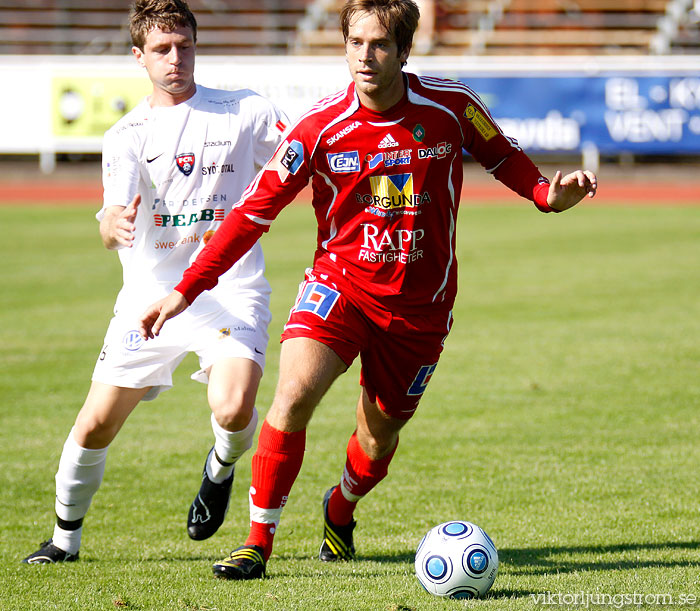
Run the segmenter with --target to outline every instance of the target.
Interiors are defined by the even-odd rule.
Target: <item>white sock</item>
[[[70,553],[74,555],[78,553],[81,544],[82,526],[80,528],[73,530],[67,530],[60,528],[57,523],[54,528],[52,539],[53,544],[62,550]]]
[[[215,438],[214,452],[210,453],[206,466],[207,476],[213,483],[220,483],[229,477],[234,468],[235,462],[252,446],[258,421],[258,411],[254,408],[250,422],[243,430],[232,432],[226,430],[219,425],[212,412],[211,423]]]
[[[83,448],[75,441],[72,428],[64,445],[56,477],[56,501],[55,506],[57,521],[54,531],[53,542],[58,548],[73,554],[77,553],[81,545],[82,520],[88,511],[92,498],[100,486],[105,468],[108,447],[95,450]]]

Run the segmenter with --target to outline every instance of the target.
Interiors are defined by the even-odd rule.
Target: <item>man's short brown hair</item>
[[[185,0],[135,0],[131,6],[129,17],[129,27],[133,45],[143,50],[148,33],[156,28],[166,31],[173,31],[178,27],[191,27],[194,41],[196,44],[197,24],[194,16]]]
[[[357,13],[364,12],[374,13],[382,26],[391,34],[397,45],[399,54],[407,50],[411,47],[414,33],[418,25],[420,14],[418,7],[413,0],[348,0],[341,10],[340,17],[341,28],[345,42],[347,41],[351,18]]]

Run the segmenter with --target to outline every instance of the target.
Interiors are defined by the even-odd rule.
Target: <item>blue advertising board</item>
[[[578,151],[591,143],[602,153],[657,154],[661,155],[700,154],[700,68],[696,74],[657,76],[619,73],[601,76],[459,76],[459,80],[478,93],[506,134],[516,138],[523,149],[536,153]]]

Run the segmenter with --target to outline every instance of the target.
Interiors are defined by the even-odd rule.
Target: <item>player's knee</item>
[[[119,429],[119,424],[95,416],[91,414],[85,414],[81,412],[76,420],[73,430],[73,436],[77,444],[81,447],[89,449],[95,449],[107,447],[115,437]]]
[[[275,395],[275,403],[279,411],[295,412],[310,407],[312,410],[315,405],[315,397],[311,388],[301,380],[293,378],[289,378],[279,381]]]
[[[214,416],[219,426],[228,431],[236,431],[243,430],[250,422],[252,415],[252,408],[249,410],[239,408],[223,409],[214,411]]]
[[[380,460],[392,452],[396,446],[398,441],[398,433],[386,431],[378,432],[367,431],[363,434],[358,436],[361,447],[368,457],[374,460]]]
[[[307,426],[313,414],[314,408],[318,401],[317,397],[313,392],[309,392],[303,384],[294,380],[278,384],[273,403],[267,415],[268,422],[274,427],[280,430],[291,431],[301,430]]]
[[[217,423],[223,428],[230,431],[241,430],[247,426],[252,416],[255,403],[255,396],[242,391],[237,391],[228,393],[209,392],[209,403]]]

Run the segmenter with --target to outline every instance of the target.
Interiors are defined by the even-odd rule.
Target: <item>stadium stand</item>
[[[0,54],[120,54],[128,52],[131,46],[130,39],[126,25],[129,1],[110,2],[103,0],[0,0]],[[308,0],[190,0],[189,4],[197,16],[199,31],[198,54],[285,54],[295,41],[297,24],[305,14]]]
[[[674,1],[659,0],[436,0],[433,43],[426,52],[437,55],[452,55],[473,54],[482,55],[605,54],[647,54],[652,50],[651,43],[657,33],[660,20],[666,16],[666,7]],[[316,0],[307,12],[307,20],[301,23],[297,47],[297,52],[328,53],[343,43],[337,30],[337,13],[342,0]]]
[[[491,2],[487,8],[487,15],[495,14],[492,27],[485,18],[476,30],[448,27],[440,30],[439,41],[445,50],[467,47],[472,54],[558,54],[643,54],[649,52],[649,44],[657,28],[657,22],[664,12],[666,0],[510,0],[510,2]],[[453,22],[460,16],[453,11],[450,16]]]
[[[598,55],[700,53],[700,2],[696,0],[418,0],[426,17],[417,37],[414,53],[440,55],[547,55],[594,54]],[[338,12],[344,0],[190,0],[200,25],[199,50],[200,54],[337,54],[343,39],[338,30]],[[128,52],[130,45],[126,24],[128,1],[110,2],[103,0],[0,0],[0,54],[120,54]]]
[[[651,49],[654,54],[697,54],[700,50],[700,0],[670,0],[666,6],[664,15],[658,20],[656,33],[651,42]]]

